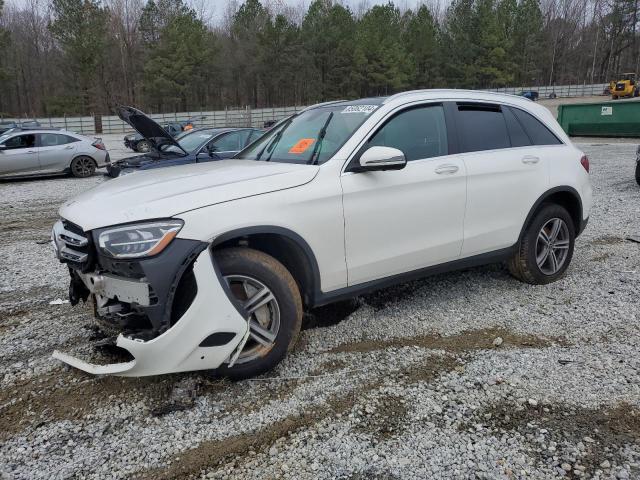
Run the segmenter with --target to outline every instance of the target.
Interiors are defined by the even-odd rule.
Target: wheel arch
[[[72,165],[73,161],[81,157],[85,157],[89,158],[93,161],[97,169],[97,161],[92,155],[84,153],[76,153],[78,154],[74,154],[69,164],[69,168],[71,168],[71,163]]]
[[[581,233],[585,223],[583,217],[583,207],[581,198],[577,190],[570,186],[559,186],[548,190],[538,198],[530,210],[522,227],[518,240],[521,241],[526,230],[535,215],[544,203],[552,203],[560,205],[566,209],[571,217],[575,227],[577,236]]]
[[[227,247],[238,246],[246,246],[263,252],[273,257],[282,263],[293,276],[300,290],[305,307],[312,307],[320,294],[320,273],[317,261],[309,244],[299,235],[291,230],[283,227],[267,225],[262,225],[231,230],[215,238],[211,245],[214,251]]]

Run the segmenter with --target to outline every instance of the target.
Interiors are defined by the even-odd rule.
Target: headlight
[[[115,258],[136,258],[156,255],[164,250],[172,241],[183,226],[183,222],[179,220],[166,220],[104,229],[98,233],[98,247],[105,254]]]

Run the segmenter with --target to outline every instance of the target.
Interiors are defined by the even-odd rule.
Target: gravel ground
[[[0,478],[20,479],[57,478],[256,478],[326,479],[521,478],[640,478],[640,348],[639,315],[640,244],[626,240],[627,235],[640,234],[640,189],[633,179],[635,144],[581,145],[590,157],[596,202],[587,231],[578,239],[573,262],[565,278],[549,286],[529,286],[512,279],[502,265],[477,268],[409,283],[311,312],[296,350],[273,372],[261,378],[234,383],[212,379],[201,373],[138,379],[96,378],[63,366],[49,357],[54,348],[99,356],[90,345],[96,335],[89,322],[90,308],[49,304],[66,295],[67,272],[55,261],[47,237],[60,202],[103,181],[103,177],[0,183],[0,255],[4,260],[0,275]]]

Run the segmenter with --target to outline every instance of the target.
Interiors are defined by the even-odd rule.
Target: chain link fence
[[[182,112],[147,115],[161,125],[173,122],[184,122],[192,118],[196,127],[253,127],[262,128],[267,121],[276,121],[296,113],[306,107],[302,106],[253,109],[249,107],[210,111]],[[93,116],[71,117],[66,116],[53,118],[36,118],[44,127],[57,128],[73,131],[78,133],[92,135],[98,133],[125,133],[133,131],[129,125],[122,121],[116,116]],[[515,87],[490,89],[486,91],[514,94],[529,90],[538,91],[540,99],[551,98],[575,97],[603,95],[609,84],[600,84],[578,85]],[[1,121],[13,120],[19,123],[21,119],[6,119],[0,118]]]

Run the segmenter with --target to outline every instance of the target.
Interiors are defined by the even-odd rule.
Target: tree
[[[355,62],[359,73],[359,94],[363,96],[372,95],[386,95],[399,90],[408,85],[410,67],[403,50],[401,39],[402,26],[400,10],[391,2],[383,6],[377,5],[367,11],[360,21],[357,29]]]
[[[102,93],[99,88],[103,85],[98,74],[104,67],[103,60],[107,45],[107,25],[108,13],[97,0],[52,0],[51,8],[54,20],[49,24],[49,29],[62,48],[64,65],[68,74],[66,80],[70,82],[77,82],[79,87],[78,108],[84,113],[88,113],[96,108]]]
[[[411,67],[410,85],[415,88],[428,88],[437,85],[440,76],[441,60],[439,53],[438,34],[438,29],[429,9],[423,4],[415,14],[411,12],[406,13],[406,29],[403,35],[403,43],[408,54]]]
[[[167,18],[165,23],[158,32],[158,41],[148,46],[147,60],[144,65],[144,91],[148,104],[154,105],[158,110],[188,111],[190,107],[202,107],[201,101],[207,88],[207,73],[212,70],[215,50],[215,39],[202,22],[197,19],[194,11],[180,8],[174,11],[173,16]]]
[[[313,101],[322,101],[353,96],[357,94],[353,87],[354,77],[354,46],[356,31],[356,25],[351,10],[329,0],[315,0],[310,6],[303,20],[301,31],[305,55],[299,65],[304,69],[308,82],[309,93]]]

